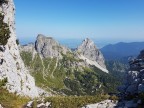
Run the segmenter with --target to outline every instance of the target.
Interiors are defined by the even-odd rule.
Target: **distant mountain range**
[[[101,47],[101,52],[102,52],[106,60],[113,60],[125,58],[130,56],[134,56],[138,55],[140,51],[144,49],[144,42],[134,42],[128,43],[120,42],[116,44],[111,44],[107,45],[102,48]]]

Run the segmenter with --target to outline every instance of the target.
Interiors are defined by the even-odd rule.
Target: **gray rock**
[[[105,63],[104,57],[103,56],[99,49],[97,48],[93,41],[87,38],[86,38],[78,48],[77,47],[77,52],[81,53],[82,55],[89,59],[93,61],[97,61],[98,64],[104,68],[106,68]]]
[[[98,48],[96,46],[93,41],[87,38],[82,42],[82,44],[77,48],[76,52],[80,55],[78,55],[79,58],[85,61],[85,63],[89,64],[87,65],[91,65],[95,66],[104,72],[108,73],[108,71],[105,64],[105,60],[102,54]]]
[[[63,46],[62,46],[56,41],[51,37],[47,37],[41,34],[40,33],[37,37],[37,39],[35,43],[35,46],[36,50],[41,56],[46,58],[47,57],[55,57],[62,58],[62,57],[61,53],[65,54],[69,51],[71,51],[69,49]]]
[[[19,46],[20,51],[23,52],[21,51],[28,52],[33,52],[35,49],[35,45],[32,43],[30,43],[26,45]]]
[[[138,89],[138,93],[144,92],[144,84],[139,84]]]
[[[45,104],[43,103],[41,103],[37,105],[37,108],[39,108],[43,107],[44,108],[45,106]]]
[[[36,108],[48,108],[52,105],[50,104],[52,103],[48,102],[45,103],[43,99],[39,99],[38,101],[37,99],[37,104]],[[24,108],[32,108],[34,104],[34,101],[31,101],[27,103]],[[35,99],[35,101],[36,101],[36,100]]]
[[[51,106],[51,103],[50,102],[46,102],[45,105],[47,107]]]
[[[27,103],[26,107],[31,108],[33,103],[33,101],[31,101]]]
[[[0,103],[0,108],[3,108],[1,105]]]
[[[131,70],[127,72],[125,81],[123,85],[122,87],[121,85],[121,89],[119,86],[119,91],[123,93],[127,93],[125,94],[129,93],[132,94],[144,92],[144,68],[142,64],[143,64],[144,60],[143,61],[144,57],[144,49],[143,52],[142,50],[140,54],[136,59],[132,59],[132,61],[130,61],[130,69],[128,70]]]
[[[115,108],[115,107],[117,104],[118,103],[111,100],[105,100],[103,101],[98,103],[87,105],[81,108]]]
[[[8,40],[7,44],[4,46],[0,46],[0,62],[1,60],[2,64],[0,64],[0,80],[8,78],[7,79],[6,87],[8,91],[12,93],[16,93],[19,95],[32,97],[33,98],[39,96],[38,93],[37,88],[36,90],[35,82],[34,78],[30,75],[28,71],[25,67],[20,55],[18,47],[16,43],[15,23],[15,8],[13,0],[6,0],[9,2],[5,4],[2,4],[0,7],[0,13],[3,13],[4,15],[4,22],[8,24],[9,26],[10,33],[10,37]]]
[[[137,58],[132,60],[131,62],[130,60],[130,68],[126,75],[126,79],[123,85],[122,87],[121,85],[121,89],[118,90],[120,91],[122,95],[121,94],[121,99],[123,99],[121,103],[120,101],[118,104],[118,107],[127,108],[137,108],[139,103],[140,105],[141,103],[141,101],[138,96],[139,93],[143,93],[144,91],[144,65],[143,67],[144,61],[144,49]],[[133,97],[135,97],[128,101],[127,98],[124,98],[126,97],[129,96],[131,97],[128,97],[128,98]]]

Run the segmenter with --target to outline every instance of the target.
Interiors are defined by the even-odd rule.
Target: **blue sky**
[[[80,39],[88,37],[92,39],[95,39],[101,41],[144,41],[144,0],[14,0],[16,7],[16,25],[17,35],[20,40],[27,41],[35,40],[35,38],[39,33],[44,35],[51,36],[57,39],[72,39]]]

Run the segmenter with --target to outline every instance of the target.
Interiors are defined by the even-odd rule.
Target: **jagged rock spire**
[[[102,54],[99,49],[98,49],[93,41],[88,38],[84,39],[84,40],[81,45],[77,48],[77,52],[81,54],[83,56],[92,61],[89,62],[96,62],[97,63],[97,67],[106,72],[108,72],[106,68],[105,61],[105,60]],[[101,67],[103,68],[100,68]]]

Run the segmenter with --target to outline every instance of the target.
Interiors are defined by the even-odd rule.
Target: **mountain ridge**
[[[41,55],[41,56],[45,58],[50,57],[55,58],[53,57],[57,57],[61,59],[62,58],[62,54],[64,54],[64,55],[68,52],[72,53],[73,51],[70,49],[64,46],[63,46],[52,38],[53,37],[47,37],[41,34],[40,33],[37,37],[36,42],[34,43],[32,43],[25,45],[20,46],[20,51],[26,51],[26,52],[28,51],[36,53],[36,52]],[[90,63],[87,64],[91,64],[97,66],[103,71],[108,73],[108,71],[106,69],[105,62],[104,58],[102,54],[96,47],[93,41],[87,38],[82,42],[82,44],[75,50],[74,51],[74,52],[76,56],[76,58],[77,58],[89,61]],[[87,45],[87,42],[90,42],[90,44]],[[92,49],[90,46],[92,42]],[[90,48],[87,48],[85,49],[85,47],[89,47]],[[94,63],[95,62],[94,61],[98,62],[99,63]],[[85,50],[83,51],[80,51],[83,49]],[[91,51],[91,52],[88,51],[92,50]],[[82,47],[84,48],[80,48],[81,47]],[[94,62],[92,63],[90,62]],[[96,64],[98,65],[95,65]]]
[[[144,49],[144,42],[132,42],[128,43],[122,42],[120,42],[115,44],[111,44],[104,46],[105,47],[101,48],[101,52],[105,55],[104,56],[107,60],[120,59],[124,58],[125,57],[134,56],[138,55],[140,51]]]
[[[101,90],[99,89],[107,89],[104,84],[102,80],[104,77],[108,77],[107,81],[108,80],[115,80],[114,78],[109,75],[108,70],[103,67],[106,67],[104,58],[101,54],[101,52],[100,52],[92,41],[88,39],[84,40],[84,44],[82,41],[82,46],[81,46],[77,49],[73,51],[69,49],[65,50],[68,52],[62,54],[63,50],[62,46],[58,43],[54,44],[56,42],[52,43],[49,39],[53,39],[52,38],[48,38],[48,42],[44,41],[41,41],[40,45],[43,44],[46,46],[52,47],[45,50],[50,53],[47,53],[47,56],[41,56],[43,52],[40,51],[44,50],[39,49],[39,52],[36,51],[38,44],[37,45],[31,44],[30,45],[30,49],[25,48],[29,46],[20,46],[21,55],[25,63],[25,64],[31,72],[31,74],[35,77],[36,81],[36,84],[41,87],[45,85],[46,87],[47,85],[47,89],[52,89],[52,90],[57,92],[57,93],[61,92],[68,94],[83,95],[88,93],[89,94],[95,93],[99,91]],[[93,81],[94,84],[90,84],[89,80],[90,81]],[[34,49],[37,53],[32,54]],[[100,63],[104,65],[105,66],[97,67],[100,66]],[[71,85],[79,86],[75,88]],[[59,55],[61,56],[54,56],[56,55],[60,54]],[[111,87],[111,84],[107,85]],[[99,61],[97,63],[96,59],[97,60]],[[96,78],[91,78],[91,77],[95,77]],[[106,83],[110,83],[109,81]],[[90,86],[89,88],[88,90],[88,86]],[[87,56],[87,57],[84,56],[88,55]],[[93,86],[96,85],[96,87]],[[93,55],[90,54],[92,53]]]

